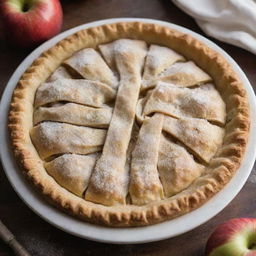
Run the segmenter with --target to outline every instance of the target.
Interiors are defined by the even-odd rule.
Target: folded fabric
[[[185,12],[194,18],[202,30],[207,34],[221,41],[235,45],[245,49],[255,54],[256,54],[256,2],[252,0],[195,0],[191,1],[183,0],[173,0],[173,3]]]

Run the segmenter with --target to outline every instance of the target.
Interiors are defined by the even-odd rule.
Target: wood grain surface
[[[134,245],[111,245],[84,240],[70,235],[55,228],[36,215],[21,201],[12,188],[7,179],[1,167],[0,168],[0,218],[29,252],[34,256],[71,256],[90,255],[135,256],[149,255],[164,256],[203,256],[205,243],[208,237],[216,225],[228,219],[238,217],[256,217],[256,199],[255,195],[256,177],[256,171],[254,170],[244,187],[236,198],[221,212],[211,220],[197,228],[187,233],[174,238],[148,244]],[[137,17],[158,19],[174,23],[188,28],[205,36],[196,24],[194,20],[175,7],[169,0],[62,0],[64,15],[63,31],[81,24],[101,19],[120,17]],[[31,50],[21,50],[10,46],[2,39],[0,39],[0,93],[2,94],[7,82],[15,69],[24,58],[29,54]],[[233,57],[244,71],[255,89],[256,75],[256,59],[254,55],[244,50],[217,41],[210,38],[220,46]],[[0,240],[0,256],[9,256],[14,254]]]

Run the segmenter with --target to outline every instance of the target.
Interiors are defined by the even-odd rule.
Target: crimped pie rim
[[[231,67],[223,57],[207,46],[191,36],[175,30],[154,24],[138,22],[120,22],[82,30],[62,40],[39,57],[22,76],[13,95],[9,117],[9,127],[12,144],[16,158],[20,164],[23,171],[43,194],[56,205],[70,213],[90,222],[112,226],[129,226],[148,225],[176,217],[199,207],[220,190],[231,178],[241,163],[247,140],[249,128],[249,108],[246,94],[243,85]],[[153,43],[155,39],[151,38],[154,33],[160,35],[156,39],[158,44],[165,43],[172,38],[176,42],[186,43],[185,54],[182,50],[182,55],[188,56],[201,66],[216,79],[219,86],[225,87],[222,94],[234,96],[234,101],[226,99],[237,105],[233,114],[234,126],[240,128],[235,130],[230,126],[225,139],[231,143],[219,153],[225,156],[223,160],[218,160],[212,163],[213,169],[208,176],[201,179],[201,185],[195,189],[193,193],[181,193],[177,196],[141,207],[131,205],[122,207],[118,206],[106,207],[88,202],[74,195],[61,187],[44,170],[42,162],[30,141],[27,116],[23,115],[28,111],[27,104],[34,104],[26,101],[29,96],[33,97],[30,86],[33,83],[44,81],[55,68],[75,51],[89,46],[93,46],[120,38],[138,38]],[[168,46],[176,51],[174,47]],[[188,52],[192,47],[193,51]],[[211,63],[206,64],[211,59]],[[224,86],[228,84],[228,88]]]

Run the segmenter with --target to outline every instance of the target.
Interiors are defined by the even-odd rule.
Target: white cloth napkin
[[[205,33],[221,41],[229,43],[238,46],[256,54],[256,2],[252,0],[173,0],[174,5],[175,4],[186,13],[195,18],[196,22]]]

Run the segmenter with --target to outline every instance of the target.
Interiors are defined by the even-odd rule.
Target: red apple
[[[206,247],[206,255],[209,256],[256,256],[256,218],[238,218],[236,219],[232,219],[224,223],[217,227],[217,228],[213,233],[208,240]]]
[[[63,17],[61,5],[59,0],[0,0],[0,15],[5,33],[6,37],[14,44],[22,47],[27,47],[34,46],[52,37],[57,34],[60,30],[62,25],[62,17]]]

